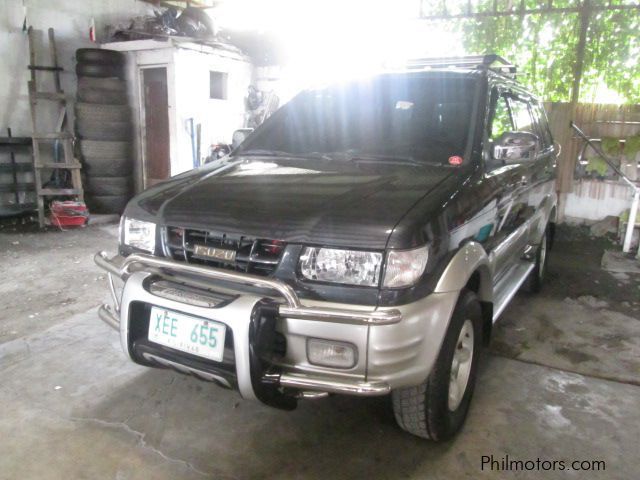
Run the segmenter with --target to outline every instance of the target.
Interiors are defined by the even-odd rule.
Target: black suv
[[[119,330],[124,350],[134,362],[152,367],[171,368],[239,391],[242,397],[291,410],[299,399],[338,394],[366,396],[391,394],[397,423],[409,433],[435,440],[447,439],[460,429],[468,409],[474,387],[480,348],[490,340],[492,325],[521,286],[533,291],[540,290],[556,214],[555,151],[543,106],[515,80],[514,68],[500,57],[492,56],[418,61],[406,71],[382,74],[365,80],[302,92],[280,109],[226,157],[152,187],[131,200],[122,218],[119,254],[111,258],[100,252],[95,261],[109,272],[115,306],[101,306],[100,317]]]

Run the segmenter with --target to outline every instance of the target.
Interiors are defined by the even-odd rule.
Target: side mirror
[[[234,132],[232,136],[232,148],[234,149],[238,147],[249,135],[249,134],[253,132],[254,128],[242,128],[244,129],[239,129]]]
[[[493,148],[493,158],[496,160],[502,160],[506,163],[517,163],[521,161],[534,160],[540,148],[540,142],[538,136],[529,132],[505,132],[495,142]]]

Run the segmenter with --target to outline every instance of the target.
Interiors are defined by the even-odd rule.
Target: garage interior
[[[106,0],[74,1],[6,0],[0,7],[4,21],[0,26],[0,129],[0,272],[3,278],[0,314],[0,478],[219,479],[296,478],[576,478],[576,471],[494,472],[481,469],[482,458],[557,459],[606,462],[606,470],[579,473],[584,478],[632,479],[640,472],[637,438],[640,434],[640,214],[636,214],[640,184],[640,5],[633,1],[432,2],[425,0],[366,2],[315,2],[206,0],[178,1]],[[493,328],[491,344],[484,350],[472,405],[462,432],[446,443],[431,443],[406,434],[396,426],[389,396],[358,398],[337,395],[301,401],[294,412],[285,412],[242,399],[237,393],[174,371],[144,368],[130,362],[121,351],[119,335],[98,319],[97,307],[110,299],[107,274],[94,265],[95,252],[118,250],[120,215],[127,201],[147,188],[218,159],[235,146],[234,132],[250,132],[304,88],[397,68],[413,58],[461,56],[495,51],[519,66],[518,81],[530,87],[544,104],[558,149],[556,189],[558,196],[557,229],[544,286],[540,294],[518,293]],[[111,62],[76,56],[79,48],[115,51]],[[51,167],[56,162],[79,167]]]

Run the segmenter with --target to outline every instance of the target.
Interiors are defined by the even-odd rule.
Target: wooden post
[[[563,137],[567,139],[564,144],[560,158],[558,160],[558,176],[556,182],[556,187],[558,195],[558,220],[561,221],[564,217],[565,202],[567,193],[572,190],[576,158],[576,150],[572,133],[568,122],[562,126]],[[591,0],[583,0],[579,8],[580,21],[578,42],[576,46],[576,57],[573,72],[573,81],[569,106],[569,120],[573,121],[577,120],[579,98],[580,94],[580,89],[584,66],[584,60],[586,45],[586,39],[591,13]],[[565,128],[567,133],[565,137],[564,133]]]
[[[591,0],[583,0],[580,9],[580,22],[579,39],[576,48],[576,60],[574,66],[574,76],[570,103],[575,107],[579,101],[580,85],[582,77],[584,65],[584,57],[586,45],[586,37],[590,19],[591,11]]]

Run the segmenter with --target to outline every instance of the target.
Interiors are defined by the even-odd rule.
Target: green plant
[[[635,136],[628,137],[625,139],[624,152],[625,156],[629,159],[632,159],[640,150],[640,134]]]
[[[601,142],[602,148],[605,153],[610,156],[619,156],[622,152],[620,140],[619,138],[604,137]]]
[[[515,13],[508,16],[489,16],[467,19],[445,20],[451,27],[462,31],[465,50],[470,53],[497,53],[515,62],[519,66],[520,81],[532,88],[544,101],[565,102],[570,101],[576,61],[581,19],[579,13],[541,13],[522,15]],[[605,89],[615,94],[626,103],[640,103],[640,10],[635,9],[612,11],[593,11],[589,18],[579,99],[581,102],[592,103],[598,94]],[[492,11],[494,0],[473,1],[475,11]],[[553,7],[575,6],[577,2],[570,0],[554,0]],[[535,7],[539,2],[527,0],[527,8]]]
[[[587,167],[586,165],[585,170],[588,173],[596,173],[598,176],[603,177],[605,176],[608,170],[609,166],[604,160],[599,157],[592,157],[588,159]]]

